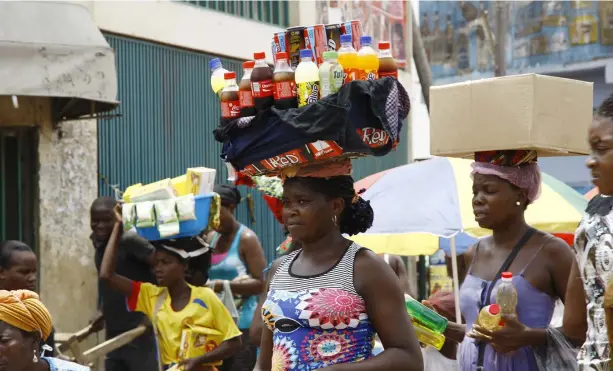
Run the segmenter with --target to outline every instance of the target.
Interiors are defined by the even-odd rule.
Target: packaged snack
[[[180,231],[179,220],[177,215],[175,198],[168,200],[159,200],[153,202],[155,210],[157,225],[161,238],[169,237],[178,234]]]
[[[136,203],[136,227],[141,228],[147,228],[155,226],[155,218],[154,207],[153,202],[149,201],[142,202]]]
[[[187,176],[187,181],[188,193],[192,193],[194,195],[198,195],[207,194],[212,193],[215,182],[216,171],[217,170],[203,167],[197,168],[188,168],[186,176]]]
[[[179,221],[196,220],[195,207],[195,200],[193,194],[190,194],[177,198],[176,199],[176,209]]]
[[[135,208],[135,204],[131,203],[127,203],[122,205],[122,223],[125,231],[127,231],[131,229],[135,226],[136,220]]]

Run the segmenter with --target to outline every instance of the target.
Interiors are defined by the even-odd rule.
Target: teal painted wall
[[[208,63],[214,56],[129,38],[104,34],[116,53],[120,105],[116,112],[122,116],[113,119],[99,120],[98,125],[98,149],[99,195],[114,195],[111,185],[123,190],[131,184],[146,183],[183,174],[188,167],[204,166],[217,169],[219,182],[225,181],[227,174],[225,166],[219,157],[221,145],[213,139],[212,130],[216,127],[220,113],[217,98],[211,90]],[[269,260],[273,258],[275,249],[284,238],[280,227],[265,204],[259,192],[242,188],[243,197],[248,193],[254,198],[255,223],[250,220],[247,201],[240,204],[236,215],[240,221],[254,230],[261,240]],[[405,139],[394,153],[382,158],[367,158],[354,161],[354,178],[360,179],[373,173],[406,163],[407,147]],[[221,58],[223,65],[227,70],[241,71],[242,61]]]

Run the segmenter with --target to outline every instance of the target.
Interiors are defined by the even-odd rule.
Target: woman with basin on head
[[[447,338],[461,343],[458,352],[461,371],[473,371],[481,366],[488,371],[537,371],[538,367],[532,347],[547,345],[547,328],[550,324],[557,297],[567,303],[566,289],[573,258],[571,249],[564,241],[549,234],[533,229],[525,221],[525,210],[536,200],[540,192],[541,178],[535,151],[518,150],[514,151],[496,151],[476,153],[472,171],[473,183],[473,210],[479,226],[493,231],[492,236],[481,239],[476,245],[468,249],[465,255],[466,265],[470,268],[460,290],[460,306],[467,325],[459,325],[450,322],[445,334]],[[475,324],[480,309],[491,303],[496,303],[496,287],[501,283],[500,278],[494,282],[508,257],[511,264],[504,270],[513,273],[512,281],[518,293],[517,316],[504,316],[504,328],[494,333]],[[572,340],[582,341],[578,338]]]
[[[281,370],[285,371],[325,369],[331,371],[349,370],[356,371],[385,370],[423,371],[421,351],[405,308],[403,294],[396,276],[388,264],[374,253],[344,238],[343,234],[353,235],[365,231],[372,225],[373,211],[369,203],[355,193],[352,178],[346,174],[325,177],[293,177],[285,180],[283,192],[283,221],[293,239],[299,243],[301,248],[277,260],[267,275],[267,298],[262,308],[262,317],[265,323],[256,370]],[[372,356],[374,334],[379,335],[385,349],[379,356]]]
[[[115,267],[117,259],[122,226],[120,214],[115,210],[115,224],[104,253],[100,269],[100,277],[112,288],[123,294],[126,298],[128,310],[140,312],[146,315],[154,325],[159,351],[162,370],[176,370],[178,366],[183,366],[182,371],[216,371],[225,359],[230,357],[239,350],[241,345],[240,332],[226,308],[214,292],[207,287],[193,286],[187,282],[187,275],[197,273],[196,269],[189,265],[190,260],[210,254],[209,246],[201,236],[171,240],[154,241],[155,252],[153,258],[153,265],[157,284],[133,281],[116,273]],[[192,337],[188,342],[188,355],[183,354],[184,337],[191,330]],[[203,258],[204,264],[211,259]],[[207,279],[205,274],[200,279]]]

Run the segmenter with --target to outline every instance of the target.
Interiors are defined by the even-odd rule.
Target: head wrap
[[[222,205],[237,205],[241,202],[241,197],[240,193],[236,187],[232,185],[226,184],[220,185],[214,185],[214,192],[220,196]]]
[[[536,200],[540,194],[541,180],[540,170],[537,163],[537,155],[536,151],[528,150],[508,150],[506,151],[495,151],[479,152],[475,153],[475,161],[472,165],[472,174],[494,175],[511,183],[519,188],[527,191],[528,200],[532,202]]]
[[[19,298],[29,311],[33,318],[37,323],[42,335],[42,339],[46,340],[52,332],[52,319],[48,310],[40,300],[37,293],[27,290],[17,290],[13,291],[14,295]]]
[[[51,332],[52,325],[51,316],[46,308],[39,299],[38,295],[33,292],[25,290],[12,291],[0,290],[0,320],[10,325],[27,332],[39,332],[44,341],[47,339]]]
[[[452,292],[442,291],[437,291],[426,300],[434,307],[434,308],[440,315],[444,317],[450,321],[454,322],[456,321],[455,308],[455,301],[454,296]]]

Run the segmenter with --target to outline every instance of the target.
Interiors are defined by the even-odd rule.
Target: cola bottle
[[[295,80],[295,75],[293,69],[289,66],[288,54],[285,52],[276,53],[276,62],[273,77],[273,82],[274,86],[273,90],[274,104],[276,108],[281,110],[298,107],[297,96],[297,90]]]
[[[245,117],[254,116],[256,113],[251,87],[251,77],[252,71],[254,67],[254,61],[247,61],[243,63],[244,73],[241,80],[239,84],[240,112],[240,117]]]
[[[255,64],[251,76],[251,83],[252,91],[255,107],[258,112],[269,108],[274,104],[273,89],[273,71],[269,65],[265,62],[265,53],[263,52],[254,53]]]

